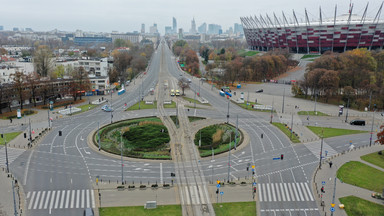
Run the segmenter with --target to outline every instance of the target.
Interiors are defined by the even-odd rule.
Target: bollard
[[[109,179],[109,183],[110,185],[110,181]]]

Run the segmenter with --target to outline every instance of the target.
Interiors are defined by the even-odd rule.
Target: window
[[[98,83],[105,83],[105,80],[98,80]]]

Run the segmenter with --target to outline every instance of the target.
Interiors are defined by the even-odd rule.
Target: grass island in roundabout
[[[214,124],[216,125],[211,125],[201,129],[195,134],[194,142],[198,149],[201,157],[211,156],[213,152],[214,156],[215,155],[226,152],[230,149],[235,148],[235,136],[236,138],[236,148],[241,144],[243,140],[243,136],[241,131],[239,129],[236,137],[236,129],[233,125],[227,124]],[[201,144],[199,143],[201,138]]]
[[[121,153],[121,143],[123,148],[123,156],[147,159],[161,159],[170,160],[171,157],[169,145],[170,139],[167,128],[163,124],[159,118],[155,117],[149,118],[131,119],[113,123],[100,128],[100,141],[101,149],[110,153],[120,155]],[[93,139],[94,143],[98,148],[98,134],[96,130]]]

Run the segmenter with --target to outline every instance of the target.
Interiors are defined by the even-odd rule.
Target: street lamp
[[[370,134],[370,141],[369,145],[370,147],[372,143],[373,129],[374,123],[374,119],[375,109],[374,109],[372,117],[371,131]]]
[[[123,160],[123,144],[122,139],[123,133],[124,132],[120,131],[120,136],[121,134],[120,138],[121,156],[121,177],[122,185],[124,185],[124,181],[123,178],[124,180],[123,167],[124,167]]]

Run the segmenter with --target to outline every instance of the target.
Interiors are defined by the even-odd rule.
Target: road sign
[[[324,181],[322,181],[322,185],[325,185],[327,183]]]
[[[258,184],[255,182],[253,182],[253,186],[256,186]]]
[[[273,160],[280,160],[280,157],[276,157],[278,158],[273,158]]]
[[[217,184],[220,184],[220,182],[221,181],[217,180]]]
[[[256,169],[252,169],[253,173],[255,170]]]
[[[221,190],[220,195],[223,195],[225,193],[222,191]]]
[[[219,184],[217,184],[217,188],[220,188],[222,186]]]
[[[333,208],[332,206],[330,209],[331,212],[334,212],[335,210],[334,206]]]
[[[253,170],[255,167],[253,164],[252,166]]]
[[[331,203],[331,207],[334,207],[336,205],[333,203]]]

